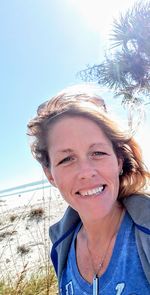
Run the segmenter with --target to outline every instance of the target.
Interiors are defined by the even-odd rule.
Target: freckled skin
[[[76,210],[82,219],[96,220],[104,217],[109,213],[116,202],[119,188],[119,173],[122,167],[122,161],[117,159],[110,141],[96,123],[84,117],[66,117],[55,123],[53,127],[52,127],[48,136],[48,151],[51,162],[51,170],[47,170],[46,174],[51,183],[55,185],[60,191],[67,203]],[[77,191],[87,191],[102,185],[106,185],[106,187],[102,193],[95,197],[82,197],[76,194]]]

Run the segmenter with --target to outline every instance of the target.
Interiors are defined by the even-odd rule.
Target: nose
[[[90,179],[96,176],[97,173],[95,168],[94,165],[89,161],[91,160],[84,160],[86,161],[82,161],[82,163],[80,162],[78,169],[78,177],[80,180],[89,179]]]

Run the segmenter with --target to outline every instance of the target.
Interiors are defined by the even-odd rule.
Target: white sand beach
[[[50,187],[43,189],[25,193],[18,195],[9,196],[0,198],[0,280],[4,279],[10,281],[17,280],[22,272],[26,274],[26,276],[37,273],[37,271],[42,271],[44,265],[45,265],[50,261],[49,256],[50,245],[49,234],[49,226],[59,220],[62,216],[67,206],[63,199],[55,188]]]

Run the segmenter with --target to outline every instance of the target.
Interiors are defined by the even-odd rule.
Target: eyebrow
[[[69,148],[62,150],[58,150],[57,153],[69,153],[73,152],[73,150]]]
[[[95,143],[91,145],[90,144],[90,148],[94,147],[95,146],[99,146],[103,147],[107,146],[107,144],[102,142],[97,142],[99,143]]]

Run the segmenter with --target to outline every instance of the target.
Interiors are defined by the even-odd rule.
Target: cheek
[[[65,186],[66,180],[65,182],[65,177],[63,177],[63,174],[58,171],[56,171],[52,169],[52,173],[55,184],[58,189],[62,192],[63,192],[66,185]]]
[[[115,177],[119,178],[119,174],[122,166],[120,159],[119,161],[115,158],[112,162],[110,168],[111,166],[112,171],[112,175],[115,175]]]
[[[112,178],[113,176],[115,181],[118,185],[119,183],[119,170],[118,169],[114,169],[116,170],[112,171]]]
[[[112,182],[112,183],[118,191],[119,183],[119,173],[120,169],[118,165],[115,164],[117,163],[111,163],[113,164],[109,167],[113,167],[111,169],[109,168],[110,173],[109,176],[110,174],[110,178]]]

